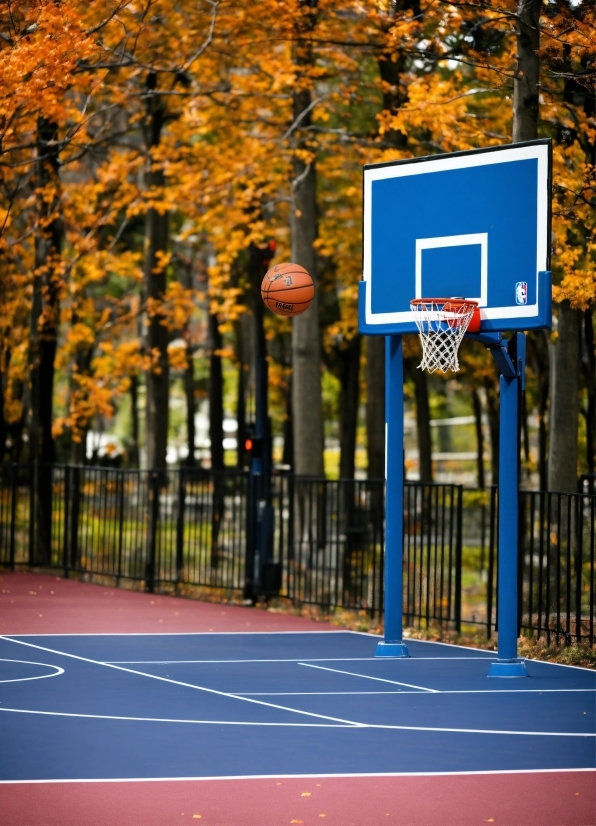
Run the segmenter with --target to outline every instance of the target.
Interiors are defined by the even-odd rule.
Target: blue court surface
[[[4,781],[96,779],[247,777],[293,775],[476,772],[589,769],[596,765],[595,691],[596,673],[586,670],[528,660],[529,679],[487,678],[487,670],[494,653],[429,642],[409,641],[410,660],[374,659],[378,637],[352,632],[318,632],[103,635],[55,635],[0,637],[0,779]]]

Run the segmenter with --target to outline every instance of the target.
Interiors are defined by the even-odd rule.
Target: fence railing
[[[252,481],[248,472],[233,470],[216,472],[199,468],[153,471],[63,465],[37,466],[0,465],[0,565],[13,568],[23,564],[112,578],[116,583],[131,579],[150,591],[167,586],[202,586],[246,595],[248,585],[262,595],[284,597],[295,603],[365,611],[372,618],[382,615],[383,597],[384,483],[380,480],[331,480],[275,474],[272,480],[273,543],[268,560],[257,560],[251,550]],[[497,490],[469,491],[458,485],[406,483],[404,511],[404,617],[407,624],[427,627],[435,623],[459,631],[462,625],[484,628],[488,637],[497,629]],[[596,495],[589,493],[566,494],[520,491],[519,617],[520,629],[553,639],[595,641],[595,567]]]

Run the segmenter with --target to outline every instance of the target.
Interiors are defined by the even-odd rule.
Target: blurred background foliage
[[[360,341],[357,331],[357,285],[361,275],[361,165],[550,136],[554,142],[553,265],[556,324],[552,333],[530,336],[522,434],[523,484],[569,490],[579,472],[595,473],[596,385],[594,345],[596,191],[596,12],[587,0],[432,2],[428,0],[112,0],[94,4],[73,0],[7,0],[0,11],[0,452],[2,461],[98,462],[147,467],[169,464],[244,465],[243,436],[254,417],[255,337],[263,331],[267,342],[275,462],[305,472],[350,476],[383,473],[383,351],[378,342]],[[497,480],[498,377],[487,352],[464,342],[460,374],[428,377],[417,370],[418,342],[407,340],[406,472],[411,479],[462,481],[481,488]],[[308,264],[317,285],[317,301],[309,313],[294,322],[257,311],[259,283],[269,264],[291,259]],[[306,364],[299,356],[305,339],[310,347]],[[297,392],[310,369],[309,390]]]

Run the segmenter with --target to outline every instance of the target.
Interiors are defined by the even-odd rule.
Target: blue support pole
[[[386,482],[385,505],[385,556],[384,579],[384,640],[378,643],[375,657],[409,657],[408,650],[402,639],[403,587],[403,520],[404,498],[404,469],[403,465],[404,445],[403,429],[404,423],[403,364],[402,336],[386,336],[385,392],[386,428],[386,457],[385,470]]]
[[[498,501],[499,534],[498,539],[498,660],[489,667],[488,677],[523,677],[528,676],[524,661],[517,658],[518,614],[518,500],[519,470],[519,407],[525,367],[525,335],[517,332],[510,341],[506,352],[502,351],[496,360],[502,371],[500,382],[499,480]]]

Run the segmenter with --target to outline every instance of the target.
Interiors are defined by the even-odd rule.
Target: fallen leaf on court
[[[34,591],[29,591],[29,594],[32,595],[36,595],[36,592]]]
[[[203,817],[199,814],[194,814],[193,817],[193,819],[200,819]]]
[[[326,817],[326,814],[323,813],[318,815],[320,816],[318,817],[322,818]]]
[[[485,822],[490,823],[495,821],[493,820],[495,819],[491,818],[487,820],[485,820]]]
[[[301,793],[301,796],[311,796],[311,793],[309,792],[305,792]]]
[[[292,824],[300,824],[305,823],[301,820],[292,819],[290,822]]]
[[[576,792],[575,795],[576,796],[580,796],[580,793]]]

